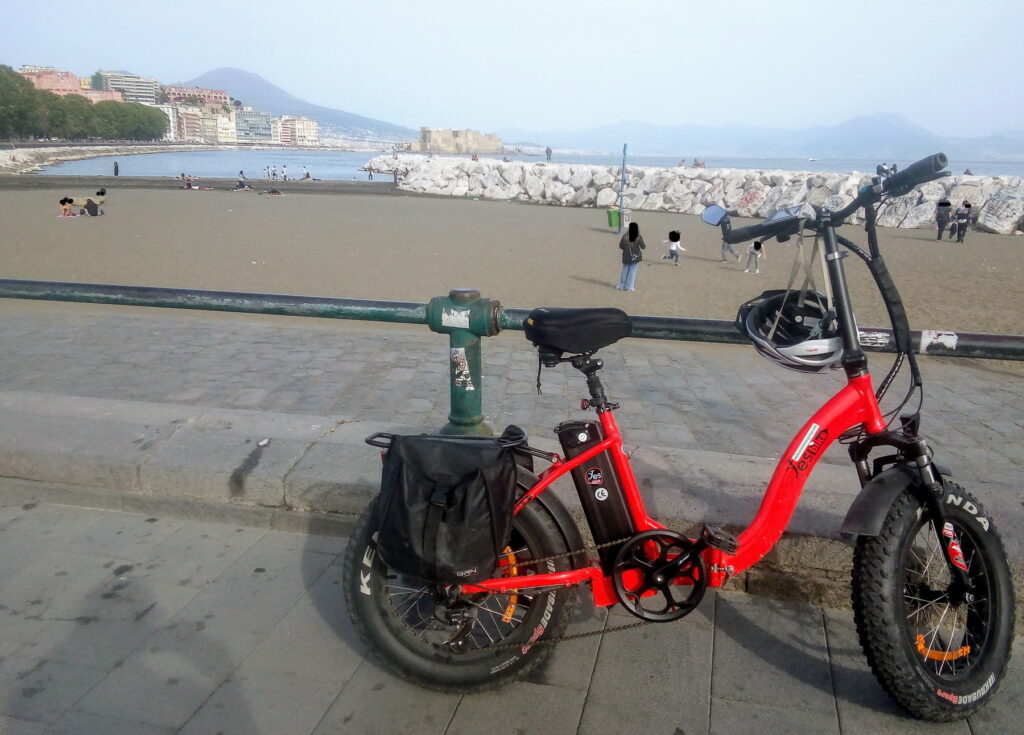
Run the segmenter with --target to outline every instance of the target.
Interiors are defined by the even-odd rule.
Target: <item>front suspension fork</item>
[[[951,597],[957,602],[963,602],[972,589],[972,585],[959,543],[947,521],[942,500],[943,487],[941,478],[931,458],[926,442],[921,438],[917,444],[918,452],[915,458],[921,482],[921,494],[937,538],[940,544],[945,544],[945,559],[952,581],[949,591]]]

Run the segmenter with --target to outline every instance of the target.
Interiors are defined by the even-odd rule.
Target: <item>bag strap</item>
[[[438,529],[447,505],[447,490],[435,484],[431,496],[423,531],[422,547],[425,557],[424,561],[428,564],[430,568],[436,569],[437,559],[437,545]]]

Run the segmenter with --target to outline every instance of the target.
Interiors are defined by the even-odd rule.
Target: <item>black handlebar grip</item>
[[[948,159],[944,153],[936,153],[914,163],[886,179],[883,184],[883,192],[895,195],[901,195],[908,192],[916,186],[939,177],[948,164]]]
[[[765,222],[741,228],[723,231],[723,239],[730,244],[736,244],[757,238],[770,238],[782,234],[795,234],[799,227],[799,219],[795,217],[790,217],[770,222]]]

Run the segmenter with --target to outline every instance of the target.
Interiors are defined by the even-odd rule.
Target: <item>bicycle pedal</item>
[[[711,547],[728,554],[735,554],[738,549],[738,540],[732,535],[718,526],[709,525],[705,524],[702,528],[700,536],[707,546]]]

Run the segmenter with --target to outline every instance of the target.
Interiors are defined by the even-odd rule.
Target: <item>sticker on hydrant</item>
[[[474,391],[475,389],[472,380],[465,349],[463,348],[450,348],[450,359],[453,364],[453,385],[457,387],[462,387],[467,391]]]
[[[470,325],[470,309],[461,309],[443,308],[441,316],[441,323],[443,327],[458,328],[468,329]]]

